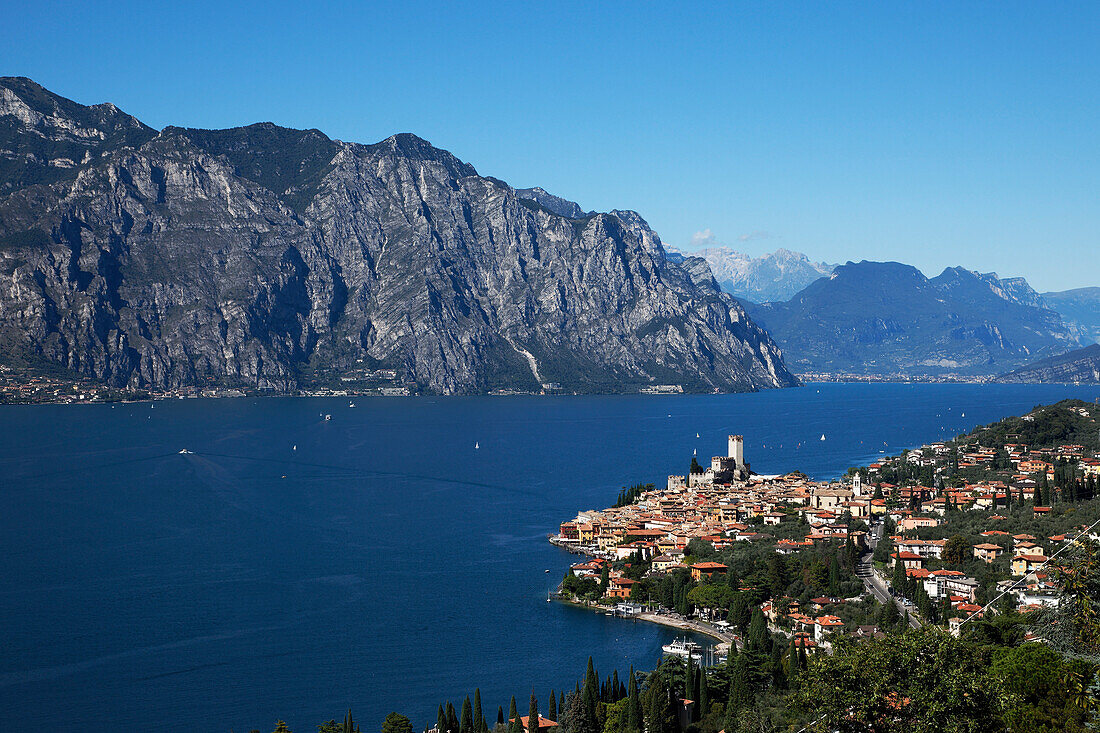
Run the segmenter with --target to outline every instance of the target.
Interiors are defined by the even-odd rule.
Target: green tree
[[[533,692],[532,693],[530,699],[527,733],[539,733],[539,716],[537,700]]]
[[[996,650],[991,670],[1006,690],[1014,695],[1004,718],[1011,731],[1042,733],[1053,733],[1085,731],[1085,710],[1077,705],[1068,680],[1068,667],[1057,653],[1044,644],[1028,643],[1015,648]]]
[[[282,720],[278,720],[275,728],[273,733],[292,733],[285,722]]]
[[[474,733],[473,726],[472,708],[469,696],[467,695],[462,704],[459,726],[459,733]]]
[[[475,691],[473,707],[473,726],[475,733],[487,733],[488,727],[484,717],[480,692],[480,688],[476,688]]]
[[[628,682],[626,733],[641,733],[644,726],[644,721],[642,705],[637,683],[632,665]]]
[[[557,705],[556,694],[552,689],[550,696],[548,705],[547,718],[552,721],[556,722],[558,717],[557,710]]]
[[[437,720],[437,729],[438,733],[447,733],[447,722],[443,706],[441,703],[438,707]]]
[[[942,552],[942,558],[944,562],[954,564],[964,564],[972,555],[972,549],[970,544],[963,535],[957,534],[950,537],[947,541]]]
[[[522,724],[518,712],[514,694],[511,698],[509,714],[509,733],[522,733]]]
[[[943,731],[947,733],[981,733],[999,729],[1007,697],[998,679],[987,674],[987,666],[979,650],[938,629],[924,628],[860,644],[839,639],[834,645],[834,655],[817,658],[806,674],[806,680],[798,694],[800,703],[822,716],[813,729],[825,731],[895,733],[903,731]]]
[[[392,712],[387,715],[382,724],[381,729],[381,733],[412,733],[412,727],[409,718],[396,712]]]

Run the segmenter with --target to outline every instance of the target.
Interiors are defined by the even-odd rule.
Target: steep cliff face
[[[1001,376],[997,380],[1004,383],[1100,383],[1100,344],[1093,344],[1087,347],[1075,350],[1059,356],[1041,360]]]
[[[157,133],[108,106],[81,107],[21,79],[0,79],[0,118],[5,126],[0,159],[13,172],[0,189],[0,360],[53,363],[119,386],[162,387],[215,383],[283,390],[365,369],[395,369],[401,380],[436,393],[472,393],[503,387],[531,390],[548,381],[576,391],[621,391],[669,381],[696,390],[747,390],[795,384],[774,344],[715,283],[666,258],[658,236],[633,211],[567,217],[518,196],[516,191],[413,135],[398,135],[371,146],[333,141],[317,131],[288,130],[267,123],[217,132],[169,127]]]

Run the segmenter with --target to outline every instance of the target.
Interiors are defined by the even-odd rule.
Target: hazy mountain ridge
[[[949,268],[932,280],[908,264],[863,262],[838,266],[831,276],[816,281],[785,303],[745,304],[750,316],[768,330],[784,350],[789,365],[798,371],[887,375],[998,374],[1038,358],[1058,354],[1080,345],[1056,312],[1038,305],[1038,295],[1020,278],[1001,280],[991,273],[984,275],[960,268]]]
[[[1059,312],[1068,326],[1083,342],[1090,343],[1100,342],[1100,287],[1087,287],[1067,291],[1043,293],[1041,297],[1049,307]]]
[[[659,238],[634,212],[591,213],[569,218],[522,198],[516,191],[414,135],[400,134],[370,146],[336,141],[315,130],[292,130],[265,123],[223,131],[167,127],[158,133],[108,105],[88,107],[57,97],[26,79],[0,79],[0,159],[6,167],[0,197],[0,359],[43,360],[120,386],[159,387],[214,383],[286,390],[312,379],[333,379],[352,370],[388,368],[426,392],[469,393],[495,388],[538,389],[541,381],[580,391],[616,391],[656,383],[682,383],[686,389],[735,391],[795,384],[776,346],[714,282],[667,259]]]
[[[787,300],[818,278],[829,275],[834,269],[833,265],[813,262],[804,254],[781,248],[771,253],[756,258],[729,247],[718,246],[704,248],[694,251],[676,250],[680,255],[702,257],[707,261],[722,289],[738,298],[758,303]]]

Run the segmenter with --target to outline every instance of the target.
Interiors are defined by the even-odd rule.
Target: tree
[[[644,722],[641,700],[633,668],[631,665],[628,683],[626,728],[627,733],[642,733]]]
[[[354,723],[350,708],[345,717],[342,727],[341,733],[359,733],[359,727]]]
[[[453,705],[450,701],[448,701],[445,708],[446,716],[447,730],[451,733],[458,733],[459,731],[460,724]]]
[[[667,683],[663,675],[657,674],[653,683],[646,691],[646,733],[673,733],[676,729],[676,717],[671,694]]]
[[[282,720],[278,720],[275,728],[274,733],[292,733],[285,722]]]
[[[753,705],[755,698],[755,692],[749,679],[748,661],[745,655],[740,655],[734,663],[734,668],[731,678],[730,692],[726,707],[726,731],[736,730],[738,714],[743,710]]]
[[[511,698],[509,716],[509,733],[522,733],[522,724],[518,712],[514,694]]]
[[[1007,696],[998,679],[987,674],[987,666],[980,650],[938,629],[924,628],[868,642],[854,643],[841,639],[834,643],[834,655],[817,658],[806,674],[806,681],[798,694],[800,703],[822,716],[814,730],[851,732],[872,730],[878,733],[920,731],[944,731],[952,733],[978,733],[998,729]]]
[[[557,702],[555,693],[552,689],[550,696],[548,705],[547,718],[552,721],[556,722],[558,717],[557,710]]]
[[[1057,653],[1044,644],[1028,643],[1015,648],[996,650],[991,670],[1006,690],[1014,696],[1004,715],[1005,721],[1013,731],[1066,731],[1084,731],[1085,711],[1077,702],[1088,703],[1073,695],[1070,682],[1069,667]],[[1091,667],[1087,677],[1093,677]]]
[[[446,733],[447,729],[447,722],[443,706],[440,704],[438,708],[437,719],[437,729],[438,733]]]
[[[532,693],[530,699],[527,733],[539,733],[539,716],[537,700],[533,692]]]
[[[840,570],[838,560],[834,554],[829,565],[829,572],[828,591],[831,597],[840,595]]]
[[[475,691],[473,707],[473,728],[476,733],[487,733],[488,729],[483,713],[481,697],[480,692],[480,688],[476,688]]]
[[[505,722],[504,714],[502,706],[498,706],[497,725],[503,725]]]
[[[468,694],[464,700],[462,705],[459,726],[459,733],[474,733],[473,728],[472,706]]]
[[[962,564],[966,562],[972,554],[971,547],[966,538],[962,535],[956,534],[949,538],[946,543],[942,554],[942,558],[945,562],[953,564]]]
[[[412,733],[412,727],[409,718],[396,712],[392,712],[387,715],[382,724],[381,729],[381,733]]]
[[[697,712],[698,717],[701,718],[710,712],[710,698],[708,681],[705,667],[701,667],[699,673],[699,681],[698,685],[699,691],[698,697]]]

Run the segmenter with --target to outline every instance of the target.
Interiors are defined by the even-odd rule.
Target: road
[[[874,571],[872,561],[874,550],[882,536],[883,524],[878,522],[873,528],[869,536],[869,551],[862,556],[855,570],[857,576],[861,578],[867,590],[881,603],[894,602],[902,616],[909,611],[909,623],[912,628],[920,628],[922,622],[915,607],[908,606],[892,596],[886,583],[879,578]]]

